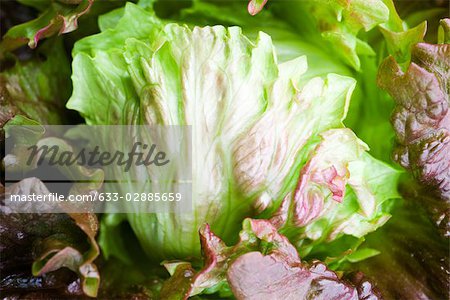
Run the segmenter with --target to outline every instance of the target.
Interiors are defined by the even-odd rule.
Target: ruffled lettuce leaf
[[[178,13],[174,13],[167,18],[189,24],[200,26],[211,26],[215,25],[232,26],[237,26],[241,27],[245,35],[254,41],[257,37],[260,30],[270,35],[276,50],[278,61],[283,62],[290,60],[303,55],[307,55],[308,59],[308,69],[305,76],[312,77],[332,73],[336,73],[342,75],[351,75],[351,70],[343,63],[339,60],[336,60],[334,54],[322,45],[316,40],[312,42],[299,33],[291,24],[287,23],[285,19],[276,17],[273,11],[269,10],[265,10],[255,16],[250,16],[245,10],[242,1],[228,1],[224,4],[220,5],[213,3],[200,0],[195,0],[191,6],[183,9]]]
[[[307,220],[293,214],[294,228],[303,228],[323,216],[335,231],[327,237],[333,239],[343,234],[352,234],[359,237],[383,224],[389,216],[384,210],[383,201],[396,197],[395,188],[396,172],[381,163],[376,167],[381,173],[364,171],[377,162],[362,154],[367,148],[349,129],[342,129],[349,99],[355,83],[353,79],[333,74],[304,81],[301,75],[307,71],[306,59],[301,57],[279,65],[270,38],[261,32],[256,43],[251,43],[235,26],[228,29],[219,26],[189,29],[175,24],[163,25],[152,13],[128,3],[122,17],[116,23],[116,27],[107,26],[100,34],[86,38],[77,43],[74,52],[73,74],[74,92],[67,106],[80,112],[90,124],[130,124],[191,125],[193,130],[193,204],[194,212],[172,216],[165,214],[135,214],[126,216],[148,256],[155,259],[168,258],[199,257],[200,249],[195,232],[206,221],[227,241],[232,241],[238,229],[235,225],[247,215],[261,214],[270,216],[279,209],[283,201],[294,194],[311,193],[328,209],[316,208],[315,215]],[[353,207],[346,216],[352,216],[351,221],[330,221],[337,215],[336,211],[349,205]],[[385,190],[378,188],[378,180],[391,182]],[[332,149],[339,149],[343,155],[332,156]],[[120,185],[108,187],[121,191]],[[371,180],[371,175],[380,179]],[[346,186],[353,191],[346,192]]]
[[[311,78],[317,76],[324,76],[329,73],[335,73],[354,77],[358,81],[352,97],[349,116],[344,123],[351,127],[370,147],[370,153],[377,158],[392,164],[391,156],[394,133],[388,119],[393,108],[393,104],[389,96],[377,87],[376,80],[378,65],[385,52],[385,43],[380,43],[384,38],[379,33],[369,39],[364,37],[371,42],[376,41],[374,45],[378,55],[359,55],[362,72],[354,72],[341,60],[337,58],[333,50],[311,24],[299,27],[297,22],[291,21],[300,19],[306,21],[312,14],[297,16],[298,12],[274,5],[251,17],[246,10],[242,1],[229,1],[220,4],[201,0],[194,1],[186,7],[182,8],[170,5],[171,2],[162,0],[155,3],[146,3],[147,9],[164,7],[164,18],[194,26],[209,26],[218,25],[242,27],[244,34],[255,41],[260,30],[270,35],[276,50],[278,61],[284,62],[302,55],[308,56],[308,69],[302,78]],[[105,15],[100,18],[100,26],[114,26],[123,14],[123,9]],[[389,14],[393,20],[386,23],[400,24],[403,29],[403,24],[396,13],[393,4],[384,3],[394,12]],[[388,28],[396,29],[395,25]],[[145,1],[140,1],[141,6]]]
[[[436,224],[442,231],[445,236],[449,236],[450,228],[450,175],[449,171],[450,153],[449,133],[450,129],[449,92],[450,48],[448,44],[437,44],[417,43],[411,50],[411,62],[405,71],[393,56],[387,57],[379,68],[378,83],[382,88],[386,89],[395,100],[396,106],[392,116],[392,121],[396,134],[396,141],[397,145],[394,154],[394,159],[413,174],[415,178],[430,190],[430,196],[439,197],[441,201],[423,201],[425,206],[428,207]],[[445,29],[446,22],[442,22]]]
[[[318,145],[314,155],[302,169],[296,188],[284,198],[282,204],[272,218],[273,223],[279,227],[281,232],[290,238],[298,247],[302,256],[316,257],[327,260],[341,256],[353,255],[366,234],[383,225],[390,218],[389,207],[391,203],[390,199],[401,197],[397,191],[398,180],[401,173],[363,153],[360,144],[353,145],[353,149],[345,145],[338,146],[332,138]],[[345,132],[335,133],[335,139],[355,139],[354,135],[345,135]],[[331,160],[337,152],[342,159]]]
[[[280,299],[284,298],[307,299],[360,299],[367,296],[377,300],[379,296],[371,287],[370,283],[366,281],[366,289],[364,294],[360,294],[355,286],[339,278],[337,274],[327,268],[323,263],[316,261],[309,264],[300,260],[296,249],[287,238],[277,232],[276,228],[267,220],[246,219],[244,220],[239,242],[233,246],[228,246],[217,236],[213,233],[207,224],[200,229],[200,236],[205,263],[202,269],[197,271],[187,262],[168,262],[164,264],[172,276],[169,280],[165,282],[161,290],[161,296],[168,299],[186,299],[203,291],[210,292],[220,287],[223,293],[227,288],[231,290],[236,299]]]
[[[56,147],[62,150],[55,154],[54,159],[61,159],[65,153],[74,153],[77,149],[78,145],[74,145],[60,137],[55,137],[53,132],[46,132],[46,128],[38,124],[18,123],[16,117],[6,124],[5,128],[6,137],[11,139],[9,143],[13,149],[3,159],[3,166],[6,172],[24,174],[25,177],[27,173],[40,167],[38,162],[43,160],[48,159],[43,151],[37,153],[30,161],[30,156],[28,148],[31,145],[35,145],[39,148],[47,147],[49,148]],[[67,192],[67,195],[75,195],[88,194],[101,188],[104,178],[104,172],[99,169],[86,167],[81,165],[76,164],[69,166],[63,166],[55,167],[54,171],[67,181],[72,183]],[[15,128],[10,126],[16,126],[19,125],[24,125],[27,130],[20,131],[20,134],[10,134]],[[91,204],[79,204],[86,205],[86,209],[82,210],[92,211]],[[70,204],[66,203],[64,208],[66,211],[70,210]],[[48,211],[45,209],[39,211],[39,206],[35,206],[36,212]],[[78,178],[83,178],[82,182]],[[78,204],[73,203],[74,207]]]
[[[99,274],[93,261],[99,254],[99,249],[95,238],[98,228],[98,223],[96,215],[90,213],[76,214],[49,214],[15,213],[10,206],[1,205],[0,219],[2,235],[0,247],[2,254],[1,264],[2,268],[1,281],[2,294],[11,296],[18,295],[33,297],[33,292],[44,289],[62,296],[77,296],[86,295],[92,297],[96,297],[99,284]],[[50,193],[46,186],[37,178],[27,178],[8,187],[2,192],[6,198],[9,194],[21,195],[45,195]],[[80,279],[75,278],[68,272],[60,269],[65,267],[76,273]]]
[[[21,61],[15,56],[8,57],[8,61],[13,63],[13,66],[5,68],[0,75],[0,101],[2,105],[0,109],[0,126],[1,132],[0,141],[4,142],[4,138],[10,138],[9,145],[13,145],[6,155],[2,156],[2,172],[17,172],[24,174],[37,168],[38,157],[28,165],[29,153],[27,147],[35,144],[39,146],[51,146],[55,145],[66,151],[73,151],[72,145],[61,139],[53,137],[51,132],[47,132],[41,124],[62,124],[70,122],[70,117],[64,107],[64,103],[71,93],[70,68],[61,39],[53,39],[45,42],[29,60]],[[101,170],[91,170],[77,165],[72,167],[61,168],[58,170],[65,179],[69,180],[75,177],[83,176],[89,183],[75,183],[69,190],[69,194],[83,194],[100,188],[103,181],[103,174]],[[15,126],[26,126],[27,130],[20,135],[11,135],[9,130]]]
[[[21,214],[13,212],[14,206],[2,206],[1,221],[2,233],[10,232],[2,245],[2,260],[7,266],[2,269],[2,291],[11,296],[38,297],[44,298],[57,295],[66,296],[96,296],[99,283],[99,274],[93,261],[99,254],[99,249],[95,239],[98,223],[95,214],[32,214]],[[50,145],[58,143],[66,150],[72,150],[68,144],[61,140],[49,138],[41,124],[60,124],[68,122],[67,115],[64,111],[64,103],[69,96],[71,91],[70,68],[61,39],[52,39],[46,41],[29,60],[22,61],[10,54],[4,60],[13,66],[6,65],[0,76],[1,107],[0,111],[1,141],[5,138],[14,139],[14,147],[8,155],[2,158],[2,172],[31,171],[37,165],[25,166],[28,155],[24,157],[23,148],[34,143]],[[89,193],[86,189],[99,189],[104,175],[98,170],[90,171],[78,166],[72,169],[60,170],[67,177],[76,172],[83,174],[87,180],[95,179],[93,184],[74,184],[68,193],[75,194]],[[21,181],[7,187],[4,196],[11,194],[26,195],[51,193],[38,178],[26,178]],[[32,130],[24,136],[9,136],[9,127],[24,125]],[[22,257],[24,261],[18,262],[18,257]]]
[[[423,3],[416,3],[405,5],[400,1],[387,0],[365,1],[331,1],[313,0],[315,1],[284,2],[274,2],[274,10],[279,12],[280,17],[285,16],[301,32],[306,30],[301,27],[316,27],[324,39],[330,42],[344,60],[357,70],[360,70],[360,55],[376,55],[366,37],[361,34],[362,29],[367,32],[378,26],[384,36],[388,50],[398,60],[408,61],[409,57],[409,48],[416,43],[422,41],[425,34],[427,22],[422,20],[431,19],[443,14],[444,10],[435,4]],[[260,12],[267,1],[249,0],[248,11],[252,15]],[[406,22],[401,19],[397,11],[396,7],[407,14],[408,18]]]
[[[275,3],[254,16],[249,15],[241,1],[230,1],[219,3],[197,0],[185,8],[172,9],[165,17],[178,22],[185,22],[191,26],[207,26],[218,25],[242,27],[244,34],[253,40],[257,38],[258,32],[263,31],[270,35],[276,49],[278,61],[284,62],[302,55],[308,56],[308,69],[303,78],[311,78],[317,76],[324,76],[330,72],[353,77],[357,82],[350,106],[350,112],[345,124],[351,127],[370,147],[370,153],[377,158],[392,164],[391,156],[394,132],[389,122],[389,117],[393,107],[392,101],[388,94],[380,90],[376,84],[376,78],[379,61],[385,56],[386,46],[382,35],[372,30],[370,38],[361,36],[370,43],[376,51],[378,55],[358,55],[361,65],[361,72],[355,72],[341,60],[337,58],[334,50],[321,35],[307,18],[311,18],[313,14],[299,16],[297,11],[288,9]],[[385,3],[392,12],[394,24],[399,20],[400,27],[404,25],[396,13],[394,6]],[[113,21],[115,13],[103,18]],[[162,5],[169,5],[163,0],[156,3]],[[299,26],[298,20],[304,20],[304,26]],[[397,28],[393,26],[388,28]],[[154,7],[158,7],[155,3]]]
[[[38,276],[66,267],[79,275],[81,282],[81,286],[84,294],[91,297],[95,297],[98,291],[100,279],[100,275],[95,264],[93,262],[99,254],[99,248],[95,239],[98,229],[98,223],[96,215],[92,213],[72,213],[68,215],[74,220],[77,225],[86,235],[89,242],[90,248],[85,252],[78,250],[79,244],[71,241],[63,239],[53,240],[49,239],[42,242],[37,246],[36,258],[32,266],[32,275]]]
[[[78,18],[88,12],[94,1],[95,0],[77,0],[69,1],[46,0],[42,1],[20,1],[24,4],[32,6],[42,11],[38,18],[25,23],[20,24],[9,29],[3,37],[0,46],[0,55],[7,51],[11,51],[25,44],[31,48],[35,48],[40,40],[58,34],[62,34],[74,31],[78,26]]]
[[[98,256],[100,251],[95,238],[98,230],[98,221],[96,215],[89,212],[88,203],[85,208],[86,213],[69,213],[71,202],[46,203],[42,202],[13,202],[7,201],[8,205],[2,205],[1,224],[6,227],[2,231],[11,230],[19,240],[28,234],[25,250],[33,254],[30,261],[26,260],[24,265],[19,266],[24,269],[5,273],[4,288],[8,293],[34,293],[33,289],[40,289],[45,288],[32,283],[54,278],[53,272],[62,268],[67,268],[77,274],[79,278],[65,284],[56,279],[56,287],[50,282],[44,283],[48,290],[59,289],[55,293],[80,296],[86,295],[92,297],[96,297],[99,286],[100,276],[96,266],[93,262]],[[7,172],[20,172],[24,178],[30,175],[27,173],[36,169],[36,161],[32,161],[30,165],[24,164],[28,157],[23,149],[34,143],[40,146],[51,146],[56,145],[65,151],[74,152],[73,148],[66,142],[58,138],[53,137],[38,123],[17,115],[6,123],[4,129],[12,149],[2,160],[2,167]],[[58,169],[62,177],[68,180],[82,176],[87,182],[75,182],[68,191],[68,195],[76,195],[87,194],[100,189],[103,181],[103,171],[96,169],[90,169],[77,165]],[[24,198],[30,195],[49,195],[50,191],[43,182],[34,177],[28,177],[17,183],[7,185],[4,194],[5,200],[11,195],[19,195]],[[10,128],[14,125],[25,125],[29,129],[25,136],[11,135]],[[10,245],[7,238],[5,246],[14,252],[18,243],[14,242]],[[59,224],[60,220],[71,219],[76,226],[77,230],[71,225],[66,222]],[[29,281],[29,283],[15,288],[15,281]],[[16,265],[15,258],[5,258],[13,261],[11,268]],[[65,276],[63,271],[63,279],[68,280],[74,276]],[[56,224],[46,225],[47,219]],[[22,227],[23,234],[16,231]],[[56,213],[45,213],[49,211]]]
[[[350,117],[346,123],[366,142],[370,145],[372,155],[385,161],[391,163],[390,155],[394,137],[394,133],[389,124],[388,119],[393,107],[390,97],[376,86],[376,76],[379,63],[385,56],[387,52],[394,56],[400,65],[407,66],[410,59],[410,49],[416,43],[423,41],[427,26],[435,27],[435,17],[446,13],[444,5],[437,4],[430,1],[423,1],[419,3],[407,3],[400,1],[377,1],[309,1],[271,2],[272,5],[261,12],[273,11],[281,21],[287,20],[295,29],[302,39],[326,47],[325,40],[331,41],[333,51],[337,50],[345,61],[359,71],[353,75],[358,82],[350,110]],[[396,10],[407,16],[406,21],[402,20]],[[371,29],[377,26],[381,34]],[[362,32],[361,28],[370,33],[366,34]],[[251,2],[253,6],[259,6],[255,3]],[[316,32],[310,28],[317,28]],[[256,1],[261,5],[265,3]]]
[[[310,35],[311,28],[315,28],[315,34],[320,34],[345,62],[356,70],[360,70],[361,65],[359,55],[374,55],[374,51],[366,41],[358,36],[361,31],[367,32],[378,25],[387,22],[390,11],[387,5],[382,0],[366,1],[326,1],[316,0],[314,1],[304,1],[274,2],[274,10],[278,11],[279,17],[285,16],[290,23],[300,32]]]

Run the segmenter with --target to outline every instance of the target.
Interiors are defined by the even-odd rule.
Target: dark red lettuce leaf
[[[358,294],[355,288],[348,284],[342,282],[334,272],[328,270],[323,263],[318,262],[308,265],[299,263],[290,264],[285,261],[283,257],[276,254],[264,255],[259,252],[251,252],[241,256],[234,261],[229,268],[227,274],[228,281],[234,294],[237,299],[325,299],[329,300],[348,299],[358,299]]]
[[[13,213],[9,207],[4,205],[3,200],[0,206],[0,250],[1,254],[0,265],[1,272],[0,277],[0,287],[2,295],[25,295],[36,292],[55,293],[52,297],[61,294],[78,296],[82,295],[95,296],[99,283],[99,276],[93,261],[100,254],[95,238],[98,227],[97,217],[93,214],[67,214],[61,213],[49,214]],[[41,194],[49,193],[44,184],[35,178],[29,178],[7,187],[4,191],[3,197],[8,197],[9,193],[20,194],[30,193]],[[55,271],[62,276],[53,275]]]
[[[325,264],[318,261],[310,263],[302,262],[299,257],[297,251],[287,238],[277,232],[276,228],[267,220],[246,219],[243,224],[243,229],[240,234],[240,241],[234,246],[229,247],[218,237],[212,233],[208,225],[204,226],[200,231],[200,236],[205,263],[202,269],[198,272],[187,262],[172,262],[164,264],[173,276],[163,286],[161,296],[167,299],[186,299],[191,296],[210,291],[217,291],[218,287],[227,285],[237,299],[356,299],[380,299],[380,295],[371,289],[357,287],[342,279],[334,272],[328,269]],[[364,292],[358,296],[358,289]]]
[[[16,116],[21,116],[33,120],[42,124],[64,124],[68,121],[64,106],[66,101],[70,97],[71,88],[70,73],[71,75],[70,65],[64,49],[62,41],[58,40],[49,40],[26,61],[21,61],[18,57],[11,55],[0,61],[5,68],[0,75],[0,129],[10,120]]]
[[[445,236],[450,236],[449,212],[450,208],[450,114],[449,105],[450,83],[450,44],[434,44],[419,43],[412,48],[411,63],[405,73],[392,57],[387,58],[380,66],[378,77],[378,85],[389,92],[396,102],[396,107],[392,116],[392,121],[396,134],[397,146],[393,158],[413,174],[420,183],[427,188],[428,197],[423,199],[424,205],[430,207],[435,223],[442,229]],[[436,205],[436,201],[425,201],[437,197],[440,205]]]

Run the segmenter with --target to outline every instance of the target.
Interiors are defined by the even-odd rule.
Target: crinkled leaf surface
[[[185,293],[177,297],[185,299],[206,289],[225,283],[229,284],[234,295],[238,299],[308,299],[312,297],[316,299],[361,299],[356,288],[347,282],[343,281],[333,272],[327,269],[323,263],[316,261],[310,264],[301,261],[294,246],[290,244],[288,239],[278,233],[275,227],[267,220],[246,219],[243,224],[243,229],[240,234],[240,241],[232,247],[227,247],[222,240],[211,232],[208,224],[200,230],[200,237],[205,258],[205,266],[197,273],[188,263],[178,262],[168,262],[164,265],[172,274],[171,279],[165,283],[163,290],[175,290],[174,286],[188,287],[176,291]],[[376,300],[379,295],[374,291],[368,290],[368,294]]]
[[[420,43],[412,48],[412,61],[407,70],[403,71],[392,56],[387,58],[380,67],[378,81],[379,85],[390,93],[396,102],[396,107],[392,116],[392,122],[396,132],[397,140],[397,145],[394,157],[402,166],[411,171],[414,176],[423,184],[431,189],[432,193],[443,201],[439,213],[434,212],[434,218],[437,225],[443,229],[444,235],[449,235],[450,175],[450,112],[449,108],[450,48],[448,44],[440,44],[436,45]],[[430,206],[434,206],[431,201]]]

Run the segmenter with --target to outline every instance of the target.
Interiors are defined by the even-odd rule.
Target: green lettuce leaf
[[[356,72],[337,57],[335,51],[315,28],[313,21],[309,22],[306,18],[311,18],[313,14],[302,14],[301,17],[294,15],[302,12],[287,9],[282,5],[278,7],[277,3],[254,16],[249,15],[241,1],[229,1],[220,4],[199,0],[195,0],[190,6],[180,9],[173,9],[167,18],[179,22],[185,22],[191,26],[209,26],[218,25],[242,27],[244,34],[253,40],[257,38],[258,32],[263,31],[270,35],[276,49],[278,61],[284,62],[305,54],[308,58],[308,69],[303,78],[312,78],[316,76],[325,76],[330,72],[353,77],[358,81],[351,100],[349,117],[345,120],[345,124],[351,127],[370,147],[370,153],[377,158],[392,164],[391,154],[393,146],[394,132],[389,122],[389,117],[394,106],[390,96],[375,85],[379,61],[384,57],[387,50],[380,33],[371,31],[371,37],[361,36],[377,50],[377,55],[358,55],[361,65],[360,72]],[[393,13],[392,21],[388,21],[389,28],[397,29],[394,25],[399,24],[402,29],[404,24],[399,18],[392,4],[385,3]],[[163,5],[170,3],[163,0],[156,3]],[[303,26],[299,26],[298,18],[303,20]],[[115,19],[111,16],[111,20]]]
[[[325,260],[341,255],[355,252],[360,240],[368,233],[383,225],[390,217],[389,208],[391,201],[386,200],[400,197],[396,187],[401,173],[374,159],[364,152],[366,146],[359,141],[350,131],[336,130],[323,133],[329,135],[317,146],[311,158],[301,170],[296,188],[284,198],[282,203],[278,210],[272,218],[273,223],[280,227],[280,232],[289,237],[298,247],[302,256],[309,256]],[[348,142],[340,144],[336,140],[355,140],[354,144]],[[341,245],[335,248],[327,244]],[[334,158],[336,154],[339,159]]]
[[[264,32],[271,36],[272,41],[276,49],[277,57],[279,62],[285,62],[303,55],[307,55],[308,59],[308,69],[305,77],[311,78],[317,76],[323,76],[329,73],[334,73],[351,76],[351,69],[339,60],[335,59],[334,53],[323,47],[317,39],[321,39],[320,35],[311,35],[315,37],[314,42],[302,35],[292,26],[283,19],[277,18],[273,12],[269,10],[265,10],[255,16],[250,16],[243,8],[241,1],[227,1],[226,4],[218,5],[200,0],[196,0],[190,7],[182,9],[178,14],[171,15],[169,19],[189,24],[189,25],[206,26],[220,25],[227,26],[238,26],[242,28],[244,34],[252,40],[256,40],[260,31]]]
[[[284,62],[305,54],[308,58],[308,69],[302,80],[332,73],[354,77],[358,81],[350,105],[350,112],[345,124],[351,127],[370,147],[370,153],[377,158],[392,164],[391,154],[393,146],[394,132],[389,122],[389,117],[393,108],[393,104],[389,95],[376,86],[376,78],[379,61],[384,57],[386,45],[378,41],[383,41],[383,36],[378,33],[369,41],[376,40],[377,56],[369,55],[359,55],[361,66],[361,72],[354,72],[341,60],[337,58],[333,48],[329,46],[318,31],[306,21],[304,26],[298,28],[298,22],[290,22],[294,17],[295,11],[280,8],[276,5],[262,11],[254,16],[250,16],[246,10],[242,1],[229,1],[220,4],[201,0],[197,0],[185,8],[173,8],[168,1],[161,0],[154,4],[147,4],[147,8],[165,6],[165,18],[193,26],[209,26],[218,25],[242,27],[244,34],[252,40],[256,40],[260,30],[270,35],[276,50],[278,61]],[[123,8],[100,18],[100,25],[113,26],[123,14]],[[403,29],[403,23],[396,13],[392,3],[387,7],[395,13],[392,21],[388,21],[389,27],[395,29],[395,25],[399,23]],[[304,20],[312,15],[303,15],[300,19]]]
[[[22,3],[32,6],[43,11],[38,18],[28,22],[17,25],[10,29],[3,37],[0,47],[0,57],[7,51],[11,51],[25,44],[31,48],[35,48],[40,40],[56,34],[62,34],[74,31],[78,26],[77,22],[79,17],[87,13],[95,0],[81,0],[67,1],[46,0],[42,1],[22,1]]]
[[[358,36],[361,30],[368,31],[380,24],[388,21],[389,9],[382,0],[365,1],[361,0],[345,1],[329,1],[315,0],[313,1],[280,1],[274,4],[274,10],[278,11],[280,18],[284,15],[291,24],[300,32],[305,32],[305,35],[311,35],[303,28],[316,28],[316,32],[320,34],[345,62],[355,69],[360,70],[361,65],[359,55],[373,55],[374,52],[369,44]]]

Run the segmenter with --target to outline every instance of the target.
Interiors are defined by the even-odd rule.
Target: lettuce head
[[[386,201],[397,197],[395,185],[398,177],[398,172],[367,155],[368,147],[343,125],[355,82],[353,78],[331,73],[309,76],[307,57],[300,56],[280,64],[270,36],[260,31],[255,39],[248,39],[239,27],[208,26],[192,27],[161,21],[155,14],[129,2],[124,9],[108,14],[101,22],[102,32],[79,41],[75,44],[72,76],[74,91],[66,107],[78,110],[88,124],[179,125],[192,127],[192,183],[193,211],[179,214],[167,213],[111,215],[104,219],[101,242],[106,255],[124,256],[119,249],[127,248],[118,241],[114,230],[121,221],[128,221],[142,247],[150,258],[159,261],[163,259],[194,259],[200,256],[199,228],[206,222],[226,242],[235,242],[244,217],[267,217],[284,233],[295,240],[303,255],[311,252],[318,243],[328,243],[349,235],[356,241],[386,222],[390,215]],[[106,184],[104,188],[125,193],[122,185]]]

